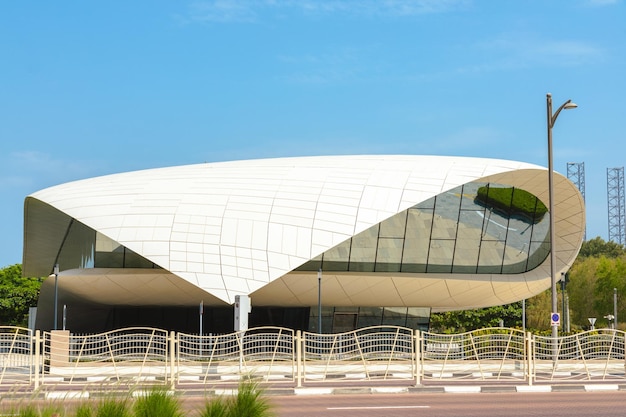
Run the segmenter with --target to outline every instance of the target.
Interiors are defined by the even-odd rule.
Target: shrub
[[[164,389],[160,388],[156,388],[147,395],[138,397],[133,405],[134,417],[183,417],[183,415],[179,401],[171,395]]]
[[[96,411],[95,417],[131,417],[131,415],[127,399],[104,398],[98,405]]]
[[[228,417],[263,417],[270,416],[270,406],[266,399],[261,396],[261,391],[256,383],[250,382],[245,382],[239,385],[238,393],[230,402],[229,412]]]
[[[532,194],[522,189],[509,187],[502,188],[498,187],[487,187],[483,186],[478,189],[476,199],[477,201],[502,211],[508,215],[521,215],[529,221],[536,223],[540,221],[547,212],[546,206]]]
[[[200,417],[268,417],[272,416],[270,404],[262,397],[262,393],[257,384],[251,381],[245,381],[240,384],[237,395],[231,398],[225,399],[221,397],[216,398],[206,403],[204,410],[200,413]]]
[[[228,407],[226,403],[222,397],[218,397],[206,403],[204,409],[200,413],[200,417],[228,417]]]
[[[74,416],[77,417],[93,417],[93,410],[92,406],[88,403],[84,403],[79,405],[76,409]]]

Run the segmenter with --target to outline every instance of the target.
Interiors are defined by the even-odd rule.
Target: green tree
[[[566,290],[569,297],[569,304],[571,316],[571,322],[572,326],[578,326],[584,328],[589,325],[588,318],[599,316],[594,306],[595,302],[595,291],[596,283],[598,278],[596,272],[601,258],[592,256],[587,258],[578,258],[573,265],[569,272],[569,282],[567,285]]]
[[[550,290],[547,290],[527,300],[526,307],[526,326],[529,331],[545,330],[550,329],[551,296]]]
[[[22,277],[22,270],[21,265],[17,264],[0,269],[0,325],[27,326],[29,307],[36,306],[43,278],[32,278]]]
[[[431,316],[430,327],[432,331],[442,333],[458,333],[465,332],[487,327],[498,327],[502,319],[505,327],[517,327],[521,326],[521,314],[522,316],[521,302],[511,304],[480,309],[433,313]]]
[[[601,237],[596,237],[596,238],[583,242],[579,254],[579,258],[594,257],[606,256],[608,258],[615,258],[626,255],[626,248],[622,245],[611,241],[605,242]]]
[[[596,237],[583,243],[578,257],[570,269],[569,274],[570,281],[567,286],[567,292],[570,301],[571,325],[585,328],[589,326],[588,318],[594,317],[598,319],[596,326],[605,326],[609,323],[603,317],[613,312],[613,299],[614,289],[618,289],[618,320],[626,317],[626,306],[621,299],[626,292],[626,248],[622,245]]]

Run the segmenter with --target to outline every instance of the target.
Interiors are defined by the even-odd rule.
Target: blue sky
[[[353,154],[425,154],[490,157],[518,160],[547,166],[546,121],[546,93],[552,92],[555,108],[571,97],[580,108],[560,114],[554,129],[554,169],[565,174],[567,162],[584,162],[588,219],[587,236],[608,239],[607,168],[623,167],[626,162],[626,17],[626,0],[352,0],[90,1],[23,1],[0,2],[0,195],[0,267],[22,262],[23,201],[28,194],[56,184],[100,175],[148,168],[226,160],[306,155]]]

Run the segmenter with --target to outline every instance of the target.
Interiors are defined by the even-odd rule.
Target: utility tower
[[[622,245],[626,243],[625,233],[626,219],[625,211],[626,211],[624,184],[624,167],[619,168],[607,168],[607,184],[608,206],[608,216],[609,240]]]
[[[583,202],[585,202],[585,173],[584,162],[577,163],[571,162],[567,162],[567,178],[575,184],[579,190],[583,198]],[[586,240],[586,232],[585,230],[584,240]]]

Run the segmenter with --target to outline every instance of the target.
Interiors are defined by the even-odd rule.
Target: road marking
[[[517,232],[517,229],[505,226],[489,218],[487,218],[488,222],[495,224],[495,225],[504,229],[507,229],[511,231]],[[479,211],[475,211],[476,213],[477,214],[484,219],[486,217]]]
[[[411,409],[426,408],[430,408],[430,406],[410,405],[405,406],[360,406],[338,407],[327,407],[327,410],[370,410],[391,409]]]

